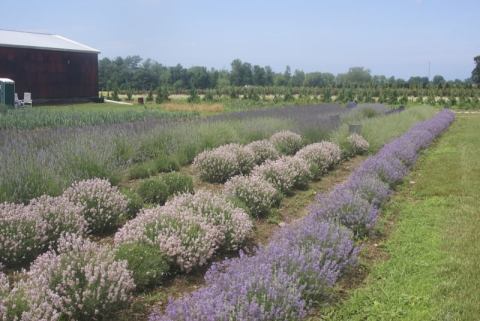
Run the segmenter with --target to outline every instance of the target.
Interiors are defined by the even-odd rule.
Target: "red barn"
[[[0,30],[0,78],[9,78],[15,81],[15,88],[21,100],[24,92],[31,92],[34,104],[94,101],[98,100],[98,50],[58,35],[39,33]]]

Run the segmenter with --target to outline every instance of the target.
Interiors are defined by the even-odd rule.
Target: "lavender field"
[[[1,188],[3,203],[0,207],[0,261],[7,274],[1,273],[0,311],[4,320],[48,320],[93,318],[105,320],[114,316],[124,320],[139,317],[128,306],[137,295],[146,293],[139,302],[141,318],[153,320],[204,320],[208,316],[220,321],[232,315],[239,320],[287,320],[304,318],[318,299],[330,291],[345,269],[353,268],[357,264],[361,240],[372,233],[379,215],[378,210],[415,160],[418,150],[427,146],[452,120],[451,112],[442,111],[429,120],[413,127],[405,134],[384,147],[354,172],[349,180],[328,194],[318,196],[308,215],[280,230],[276,223],[287,199],[295,200],[298,191],[308,191],[311,185],[348,160],[376,151],[394,137],[401,135],[415,123],[432,117],[437,111],[426,107],[393,113],[384,105],[367,105],[349,109],[335,104],[255,110],[193,119],[162,120],[158,119],[96,126],[3,130],[1,134],[2,183]],[[197,275],[206,269],[206,286],[169,304],[164,311],[153,312],[143,300],[163,289],[170,295],[176,287],[168,283],[192,274]],[[153,162],[163,169],[133,179],[129,170]],[[259,226],[267,230],[268,243],[257,248]],[[362,134],[350,134],[347,128],[352,123],[362,126]],[[12,273],[21,273],[20,281],[11,281]],[[191,164],[192,173],[183,171]],[[378,126],[389,127],[379,131]]]

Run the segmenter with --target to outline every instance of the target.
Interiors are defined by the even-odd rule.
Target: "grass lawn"
[[[480,140],[478,136],[480,129],[480,115],[459,115],[452,126],[420,159],[413,171],[383,211],[385,223],[396,223],[383,241],[377,241],[376,247],[381,249],[381,253],[372,264],[370,246],[366,246],[364,257],[367,270],[370,269],[368,276],[358,288],[349,292],[346,299],[335,306],[320,309],[319,316],[312,317],[313,320],[480,320]]]

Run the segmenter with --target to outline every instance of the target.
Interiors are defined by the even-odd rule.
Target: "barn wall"
[[[24,92],[31,92],[33,99],[52,99],[56,100],[78,98],[89,98],[98,96],[98,57],[96,53],[87,53],[56,51],[25,48],[20,48],[0,47],[0,78],[9,78],[15,81],[16,91],[21,99]]]

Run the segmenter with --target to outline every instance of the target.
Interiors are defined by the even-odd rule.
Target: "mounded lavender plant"
[[[313,175],[310,169],[308,162],[302,158],[295,156],[285,157],[284,160],[286,163],[286,165],[290,170],[293,182],[293,187],[299,189],[307,189],[309,182],[313,179]]]
[[[288,155],[293,155],[302,147],[303,143],[302,136],[298,134],[291,131],[285,130],[287,131],[281,131],[274,134],[270,137],[270,141],[276,148],[281,154]]]
[[[15,309],[24,309],[21,319],[25,321],[42,320],[108,320],[114,312],[123,307],[131,299],[131,293],[135,287],[131,274],[127,269],[126,261],[115,261],[114,252],[110,249],[74,235],[66,235],[58,241],[58,250],[45,253],[37,258],[24,278],[14,287],[13,292],[24,296],[26,304]]]
[[[306,161],[300,158],[291,156],[285,156],[273,161],[269,160],[253,169],[252,176],[259,176],[271,183],[278,191],[284,194],[290,194],[294,187],[301,188],[307,186],[312,176],[310,169]]]
[[[193,194],[182,194],[175,197],[164,205],[173,208],[178,211],[191,210],[194,215],[204,218],[207,223],[215,227],[219,232],[224,235],[219,246],[226,250],[234,250],[238,249],[250,234],[252,232],[253,224],[249,216],[241,209],[236,207],[223,196],[206,190],[201,190]]]
[[[168,256],[172,258],[180,269],[187,272],[196,267],[204,265],[213,255],[217,249],[219,244],[223,243],[225,235],[218,230],[216,226],[209,224],[205,218],[195,214],[193,210],[185,208],[182,212],[171,206],[164,206],[142,210],[136,218],[127,222],[115,235],[114,242],[118,244],[141,241],[157,246]]]
[[[74,233],[82,236],[87,233],[88,226],[87,222],[83,215],[83,207],[70,201],[69,199],[63,196],[55,197],[45,195],[32,200],[27,207],[28,210],[33,212],[46,222],[46,234],[49,246],[55,246],[58,240],[62,234]]]
[[[318,195],[316,204],[312,205],[310,209],[310,213],[319,220],[333,221],[341,224],[351,229],[356,236],[365,236],[374,227],[378,214],[378,209],[366,200],[356,191],[349,189],[344,186],[339,186],[330,193],[326,195],[322,194]]]
[[[347,142],[349,143],[351,151],[354,154],[362,154],[368,152],[368,150],[370,146],[368,142],[365,138],[360,135],[356,133],[354,133],[347,137]]]
[[[271,211],[271,208],[279,204],[282,195],[276,190],[274,186],[265,179],[259,176],[253,175],[248,176],[236,176],[225,183],[224,192],[228,197],[232,197],[240,201],[247,209],[250,215],[257,218],[265,216]]]
[[[88,180],[80,181],[75,183],[65,191],[63,195],[71,201],[83,207],[83,215],[88,223],[89,232],[94,233],[102,233],[110,231],[118,226],[122,217],[126,214],[128,207],[128,200],[116,187],[111,185],[110,182],[104,179],[95,178]]]
[[[344,186],[348,189],[359,194],[359,195],[370,203],[376,206],[379,206],[387,200],[391,192],[388,184],[382,181],[377,175],[374,174],[362,173],[354,175],[351,175],[347,181]]]
[[[249,149],[237,144],[227,144],[214,149],[205,151],[201,153],[194,159],[193,166],[199,173],[202,180],[215,183],[223,183],[231,177],[240,174],[249,174],[255,163],[254,153]]]
[[[369,158],[362,164],[360,168],[355,171],[357,173],[362,173],[376,174],[383,181],[387,183],[392,186],[398,184],[407,173],[407,168],[400,160],[390,153],[384,151],[386,150],[381,150],[378,154],[374,156]]]
[[[273,143],[268,140],[258,140],[260,141],[255,141],[245,146],[246,148],[251,150],[253,153],[255,164],[259,165],[267,160],[274,160],[279,157],[279,153],[275,147]]]
[[[333,143],[325,141],[321,141],[323,142],[311,144],[306,146],[297,152],[296,156],[303,159],[309,164],[310,170],[317,179],[327,172],[327,171],[340,162],[341,158],[341,151],[339,146]]]
[[[26,205],[19,204],[4,203],[0,205],[0,263],[8,267],[18,267],[33,261],[39,254],[46,250],[48,243],[48,236],[47,231],[49,230],[48,223],[39,216],[35,211],[31,211]]]

